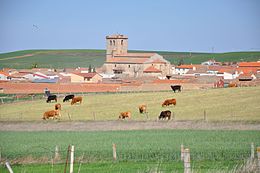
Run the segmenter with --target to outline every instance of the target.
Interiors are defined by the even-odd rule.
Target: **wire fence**
[[[110,151],[95,150],[97,151],[78,150],[76,147],[74,155],[74,162],[75,172],[98,172],[172,172],[184,172],[184,166],[181,160],[181,151],[167,152],[166,150],[160,151],[125,151],[116,150],[116,160],[113,158],[112,147]],[[25,154],[9,153],[2,152],[0,160],[0,172],[8,172],[3,163],[9,161],[16,172],[47,172],[51,173],[56,172],[63,172],[68,158],[68,149],[60,149],[56,146],[54,150],[42,147],[37,148],[37,152],[33,151],[29,151]],[[214,172],[221,171],[228,172],[242,166],[251,156],[250,150],[236,151],[221,150],[200,152],[191,151],[191,167],[193,172]],[[251,160],[251,165],[257,165],[255,160]]]

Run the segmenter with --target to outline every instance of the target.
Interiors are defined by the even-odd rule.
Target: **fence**
[[[182,145],[180,151],[170,152],[150,151],[150,153],[141,153],[137,151],[122,152],[116,148],[117,145],[111,143],[111,151],[107,152],[97,151],[86,151],[78,150],[76,146],[71,146],[62,149],[57,146],[53,147],[53,150],[41,147],[42,152],[33,153],[28,151],[27,156],[18,154],[12,155],[6,155],[2,152],[0,163],[0,172],[8,172],[4,164],[9,162],[14,169],[15,170],[21,172],[66,172],[66,168],[70,173],[75,172],[121,172],[182,172],[186,173],[195,172],[202,172],[206,171],[210,172],[221,171],[228,172],[231,170],[242,169],[250,169],[248,168],[243,168],[243,164],[247,163],[249,159],[251,168],[255,171],[260,169],[260,147],[256,149],[257,153],[256,155],[254,144],[243,152],[232,151],[234,152],[223,151],[223,153],[218,152],[194,152],[188,148],[184,149],[185,146]],[[258,158],[255,157],[257,154]]]

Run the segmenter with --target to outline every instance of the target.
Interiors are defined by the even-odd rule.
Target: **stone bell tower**
[[[106,59],[113,58],[114,55],[125,54],[127,54],[128,46],[128,37],[124,35],[117,34],[115,35],[106,36]]]

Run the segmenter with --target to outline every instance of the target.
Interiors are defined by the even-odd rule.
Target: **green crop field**
[[[228,88],[205,90],[196,90],[184,91],[180,93],[166,92],[121,93],[99,94],[88,94],[83,97],[83,104],[72,105],[68,102],[63,103],[61,97],[57,101],[62,104],[62,116],[60,121],[69,121],[68,114],[71,114],[72,120],[76,121],[93,120],[93,114],[95,114],[96,120],[114,120],[118,119],[119,113],[125,111],[132,111],[132,120],[146,120],[146,115],[139,115],[138,106],[141,104],[147,104],[150,120],[156,120],[159,114],[163,110],[171,110],[175,115],[176,120],[202,120],[206,110],[207,119],[210,121],[255,121],[259,122],[260,118],[259,114],[260,110],[260,87],[246,87],[242,88]],[[54,109],[55,102],[51,103],[47,103],[43,98],[39,100],[31,101],[25,101],[0,105],[0,121],[42,121],[42,116],[45,111],[52,110]],[[177,98],[177,105],[162,108],[161,105],[164,100],[170,98]]]
[[[10,160],[14,162],[19,161],[23,163],[19,165],[12,164],[17,172],[51,172],[51,165],[49,162],[54,155],[54,151],[56,144],[59,148],[60,160],[54,167],[55,172],[62,172],[65,161],[67,147],[71,144],[75,146],[76,168],[78,167],[82,156],[84,155],[82,169],[83,173],[88,170],[91,172],[134,172],[143,171],[159,167],[164,172],[183,172],[183,165],[180,160],[180,146],[182,143],[186,147],[190,148],[192,166],[195,171],[203,172],[207,172],[214,169],[221,170],[228,170],[248,159],[250,155],[250,146],[252,141],[256,146],[260,146],[260,135],[258,131],[231,131],[185,130],[141,130],[139,131],[118,131],[96,132],[0,132],[0,143],[2,154],[2,158]],[[112,145],[114,142],[117,147],[117,162],[112,163]],[[3,167],[0,167],[0,172],[8,172]],[[42,164],[37,166],[37,160]],[[36,163],[26,165],[32,162]]]
[[[92,50],[84,49],[80,50],[74,49],[76,50],[28,50],[5,53],[0,54],[0,68],[15,68],[20,69],[27,68],[31,68],[32,64],[36,64],[40,67],[53,68],[74,68],[79,66],[82,67],[89,67],[89,64],[93,66],[98,67],[102,66],[105,60],[105,50]],[[229,62],[252,61],[256,61],[260,59],[260,52],[241,52],[219,53],[211,53],[177,52],[155,51],[136,51],[132,50],[131,52],[155,52],[161,55],[173,64],[177,64],[182,58],[184,61],[184,63],[189,64],[191,63],[196,64],[210,59],[214,59],[221,62]],[[24,55],[32,54],[32,56],[24,56]]]

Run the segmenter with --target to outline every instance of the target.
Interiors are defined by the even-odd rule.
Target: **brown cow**
[[[72,105],[78,102],[81,104],[82,102],[82,97],[78,96],[80,97],[76,97],[72,98],[71,105]]]
[[[61,110],[61,104],[59,103],[57,104],[55,104],[55,110]]]
[[[121,112],[119,116],[119,119],[122,119],[129,118],[130,120],[131,116],[131,112],[127,111],[129,112]]]
[[[228,87],[237,87],[237,84],[235,83],[230,83],[229,82]]]
[[[43,118],[41,118],[45,120],[51,118],[53,119],[57,119],[61,117],[61,115],[59,111],[60,110],[50,110],[52,111],[47,111],[43,114]]]
[[[145,105],[140,105],[139,107],[139,111],[142,115],[142,113],[146,113],[147,111],[147,106]]]
[[[162,104],[162,107],[172,105],[174,105],[175,107],[176,103],[176,99],[169,99],[165,100]]]

